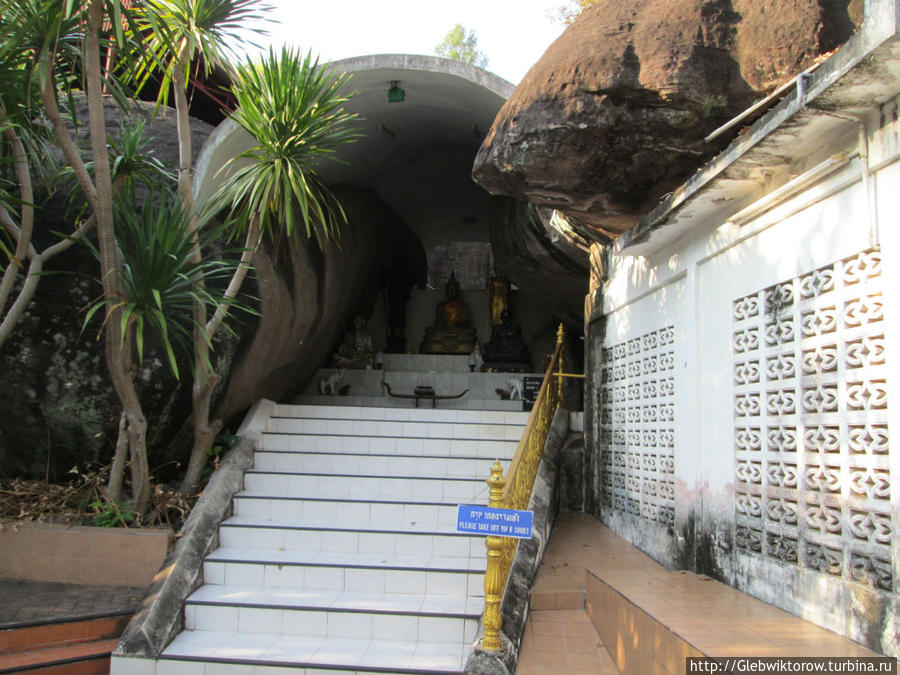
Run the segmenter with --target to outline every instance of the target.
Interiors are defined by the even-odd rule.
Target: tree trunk
[[[193,340],[194,354],[192,396],[193,444],[186,472],[179,490],[183,494],[192,493],[197,487],[206,464],[207,454],[221,428],[221,421],[209,422],[212,396],[219,379],[212,367],[209,344],[213,337],[207,333],[207,309],[202,297],[205,284],[201,278],[192,282],[197,295],[193,310]],[[194,199],[191,179],[192,157],[190,128],[184,71],[189,65],[189,56],[186,46],[182,44],[175,67],[173,78],[179,149],[178,190],[189,220],[188,232],[194,246],[194,260],[199,263],[202,259],[194,211]]]
[[[128,453],[128,438],[127,434],[128,420],[124,414],[120,416],[117,440],[109,477],[109,481],[107,487],[107,498],[114,503],[122,499],[122,487],[125,465]]]
[[[104,0],[92,0],[89,9],[85,51],[85,63],[91,146],[94,161],[95,199],[94,210],[96,221],[104,297],[108,301],[122,297],[121,271],[115,234],[112,205],[112,188],[103,105],[99,36],[104,14]],[[148,461],[146,447],[146,421],[133,383],[130,331],[121,325],[120,310],[110,309],[105,324],[105,354],[110,377],[123,409],[130,452],[134,509],[141,514],[146,508],[150,494]]]
[[[184,494],[190,494],[196,490],[208,458],[208,453],[222,427],[222,421],[217,419],[209,422],[212,395],[220,377],[207,368],[200,369],[195,366],[195,380],[193,390],[193,413],[194,441],[187,470],[179,491]],[[259,216],[254,216],[250,223],[241,260],[230,281],[223,298],[210,321],[206,325],[204,330],[211,341],[227,315],[229,304],[236,296],[252,265],[252,260],[260,241]]]
[[[6,109],[0,104],[0,124],[5,125],[2,133],[11,148],[14,161],[16,178],[19,188],[21,207],[15,251],[0,281],[0,313],[5,309],[9,295],[13,287],[19,271],[30,251],[34,220],[34,199],[28,159],[23,143],[16,133],[12,125],[7,125]],[[9,213],[2,214],[8,217]]]

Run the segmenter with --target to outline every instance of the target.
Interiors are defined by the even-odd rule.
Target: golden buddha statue
[[[425,328],[425,335],[420,347],[420,353],[433,354],[467,355],[471,353],[477,337],[476,330],[471,324],[470,314],[467,306],[459,298],[460,287],[453,272],[445,287],[446,300],[437,305],[434,325]]]

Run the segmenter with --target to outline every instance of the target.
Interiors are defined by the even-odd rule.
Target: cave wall
[[[255,271],[260,301],[260,316],[257,328],[236,361],[218,405],[218,413],[224,420],[233,420],[260,398],[286,400],[302,389],[318,368],[326,365],[342,339],[354,316],[371,317],[382,283],[382,270],[394,263],[393,256],[398,248],[418,246],[414,236],[391,209],[370,191],[346,186],[337,186],[332,189],[346,211],[348,222],[342,227],[339,241],[330,242],[321,250],[310,240],[297,241],[276,253],[271,246],[257,257]]]
[[[611,256],[600,292],[591,294],[587,327],[588,388],[586,395],[587,510],[667,567],[702,572],[879,651],[897,655],[900,537],[895,536],[900,517],[896,472],[900,469],[900,453],[890,447],[890,432],[900,425],[900,398],[893,359],[899,348],[900,232],[882,226],[873,246],[873,223],[895,219],[900,191],[897,101],[881,109],[880,124],[870,127],[868,143],[881,168],[872,176],[873,193],[860,179],[860,166],[850,163],[739,227],[726,222],[727,211],[696,221],[685,238],[645,256]],[[828,147],[833,151],[855,147],[856,135],[852,131]]]
[[[550,226],[550,217],[553,211],[508,198],[496,198],[492,200],[490,235],[495,268],[547,312],[558,319],[575,326],[582,325],[583,299],[588,286],[589,268],[588,254],[564,238]]]

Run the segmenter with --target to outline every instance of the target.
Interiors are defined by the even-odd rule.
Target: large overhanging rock
[[[703,143],[704,136],[752,102],[813,63],[816,57],[845,41],[861,20],[863,0],[800,0],[632,0],[620,3],[609,0],[586,10],[548,49],[501,109],[475,160],[473,178],[493,194],[502,194],[558,209],[611,237],[626,230],[721,147]]]

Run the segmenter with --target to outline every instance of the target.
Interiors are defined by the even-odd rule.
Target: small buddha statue
[[[342,343],[333,357],[333,366],[338,368],[367,369],[372,368],[374,357],[373,341],[371,335],[364,330],[365,318],[358,316],[353,319],[353,328],[346,334]]]
[[[459,298],[460,287],[453,272],[445,287],[446,300],[437,305],[434,325],[425,328],[425,335],[420,347],[420,353],[429,354],[442,354],[467,355],[471,353],[477,337],[476,330],[471,324],[470,314],[467,306]]]
[[[521,327],[512,323],[511,316],[508,309],[504,309],[501,314],[501,322],[493,328],[490,342],[485,346],[484,355],[485,362],[529,364],[530,360],[530,355],[522,333]]]

